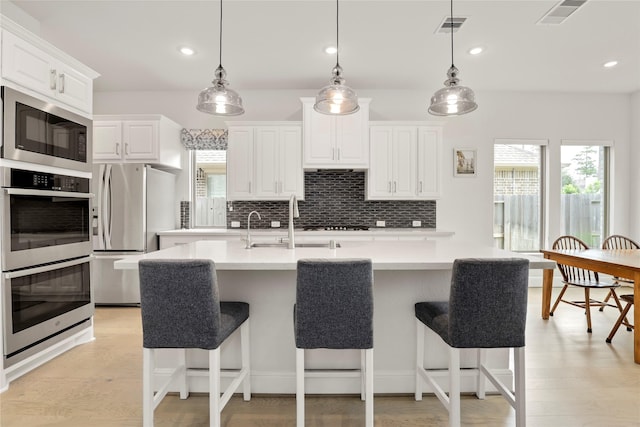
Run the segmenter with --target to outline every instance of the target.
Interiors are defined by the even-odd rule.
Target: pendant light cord
[[[453,38],[454,40],[453,34],[454,30],[454,26],[453,19],[454,21],[453,14],[453,0],[451,0],[450,3],[450,20],[451,40],[451,58],[452,62],[451,66],[454,67],[454,48],[453,43],[454,45]]]
[[[339,65],[339,0],[336,0],[336,65]]]
[[[221,63],[222,57],[222,32],[223,34],[222,27],[222,22],[223,24],[222,15],[222,0],[220,2],[220,28],[219,47],[219,66],[222,67]]]

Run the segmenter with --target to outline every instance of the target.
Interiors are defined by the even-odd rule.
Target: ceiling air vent
[[[557,25],[561,24],[570,16],[586,3],[588,0],[565,0],[560,2],[556,5],[539,20],[536,24],[543,25]]]
[[[450,34],[452,26],[452,20],[453,22],[453,33],[457,32],[467,19],[466,17],[451,17],[447,16],[441,23],[438,27],[435,32],[437,34]]]

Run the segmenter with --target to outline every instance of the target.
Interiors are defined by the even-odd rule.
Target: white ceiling
[[[466,0],[455,0],[454,15],[468,17],[467,21],[455,36],[455,64],[460,70],[461,84],[480,90],[573,91],[628,93],[640,90],[640,0],[590,0],[563,24],[558,26],[535,25],[537,21],[556,4],[559,0]],[[218,62],[219,1],[103,1],[15,0],[15,4],[40,22],[40,35],[101,74],[95,83],[95,91],[197,91],[209,85]],[[335,43],[335,2],[331,0],[309,1],[305,0],[269,1],[224,0],[223,64],[232,87],[239,91],[266,89],[318,89],[327,83],[336,58],[323,52],[324,47]],[[340,61],[348,85],[355,89],[437,90],[441,86],[450,63],[450,41],[448,35],[435,35],[436,29],[449,14],[449,2],[445,0],[399,1],[341,0],[340,5]],[[192,46],[198,52],[194,57],[184,58],[177,50],[183,44]],[[466,51],[477,44],[483,46],[486,52],[474,58]],[[617,59],[620,65],[612,69],[603,69],[602,63]]]

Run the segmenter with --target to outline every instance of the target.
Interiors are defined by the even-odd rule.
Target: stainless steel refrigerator
[[[114,261],[125,257],[158,250],[157,232],[176,228],[175,183],[175,175],[143,164],[95,164],[93,170],[92,191],[95,196],[93,206],[93,243],[95,260],[93,266],[93,295],[96,304],[131,305],[140,303],[139,283],[137,271],[117,270],[113,268]]]

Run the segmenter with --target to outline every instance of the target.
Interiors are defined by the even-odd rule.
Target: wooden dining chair
[[[606,305],[618,308],[621,313],[623,309],[614,288],[621,286],[616,282],[606,282],[600,281],[598,273],[590,270],[562,264],[558,262],[557,265],[562,277],[563,287],[554,304],[549,314],[553,316],[558,304],[562,302],[585,309],[587,320],[587,332],[592,333],[591,311],[591,307],[602,307]],[[585,250],[590,248],[581,240],[573,236],[567,235],[558,238],[552,245],[552,250]],[[606,289],[610,292],[606,295],[610,295],[614,298],[616,305],[613,305],[606,302],[598,300],[592,299],[590,293],[591,289]],[[569,286],[576,286],[584,289],[584,300],[580,301],[564,299],[563,297]]]
[[[640,245],[633,240],[625,236],[619,235],[613,235],[606,238],[602,245],[602,249],[617,250],[640,249]],[[628,331],[633,331],[633,325],[626,317],[633,303],[634,294],[620,296],[620,298],[627,303],[608,337],[605,342],[610,343],[621,324],[625,325]],[[613,276],[614,281],[623,286],[630,286],[633,290],[634,281],[631,279]],[[608,302],[612,295],[610,291],[602,302]],[[600,307],[600,311],[603,311],[604,306]]]

